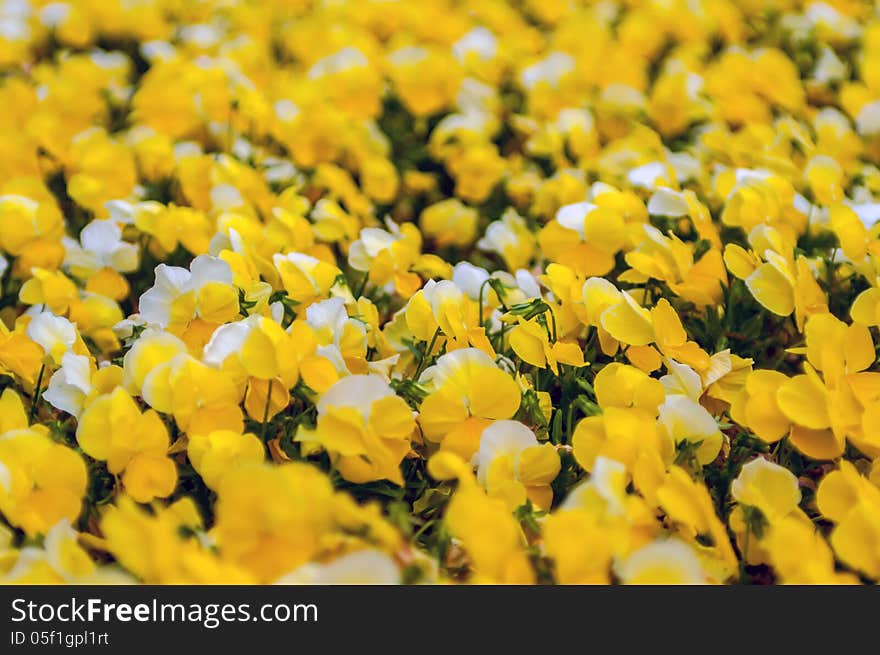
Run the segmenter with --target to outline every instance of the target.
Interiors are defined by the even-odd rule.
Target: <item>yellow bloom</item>
[[[796,509],[801,499],[797,478],[787,469],[758,456],[743,466],[740,473],[731,486],[731,494],[739,504],[757,508],[770,523],[774,523],[788,515]]]
[[[314,429],[299,427],[295,440],[308,444],[318,444],[328,451],[335,466],[346,479],[360,483],[384,479],[403,485],[399,464],[410,448],[409,438],[415,427],[414,414],[404,400],[396,396],[388,383],[377,376],[355,375],[341,379],[322,394],[317,406],[318,413],[317,424]]]
[[[220,430],[205,434],[197,434],[190,437],[187,446],[187,452],[190,462],[203,479],[209,488],[216,490],[225,474],[238,467],[261,462],[265,459],[265,450],[259,438],[250,433],[242,434],[226,430]]]
[[[187,536],[203,527],[193,500],[185,498],[168,507],[154,506],[152,514],[142,510],[128,497],[122,496],[115,505],[111,505],[101,519],[101,529],[106,541],[106,549],[127,569],[145,583],[160,584],[206,584],[224,582],[246,584],[255,582],[254,576],[228,559],[222,558],[203,545],[199,539]]]
[[[706,584],[706,577],[699,559],[692,549],[685,543],[675,539],[667,539],[654,542],[640,549],[615,566],[615,573],[624,584],[637,585],[659,584],[664,585],[685,585]]]
[[[143,399],[154,409],[163,413],[173,415],[179,428],[191,435],[222,429],[241,431],[243,424],[243,415],[239,405],[244,391],[226,372],[207,365],[186,354],[180,354],[156,367],[145,377],[142,393]]]
[[[420,406],[419,422],[426,438],[434,442],[442,442],[453,430],[474,419],[509,419],[517,412],[521,399],[521,391],[515,380],[507,373],[498,368],[488,355],[474,348],[465,348],[448,353],[438,358],[435,364],[424,371],[419,380],[431,390]],[[478,443],[469,441],[456,450],[461,456],[469,459],[478,447]]]
[[[4,416],[4,431],[0,436],[0,511],[12,525],[21,528],[29,536],[47,533],[60,519],[75,521],[80,514],[88,480],[85,462],[75,451],[53,441],[42,426],[29,427],[20,398],[7,388],[0,397],[0,408]]]
[[[461,541],[471,561],[474,582],[496,584],[523,584],[534,582],[534,574],[526,559],[521,529],[503,500],[487,496],[476,483],[468,467],[455,453],[439,453],[429,460],[429,474],[438,479],[458,478],[459,486],[446,510],[445,522],[451,533]]]
[[[549,443],[540,444],[531,430],[521,423],[508,420],[498,420],[486,427],[481,433],[479,448],[473,457],[477,468],[477,479],[486,489],[489,495],[503,498],[513,510],[523,504],[527,498],[540,509],[549,510],[553,496],[550,485],[559,472],[561,464],[555,448]]]
[[[507,208],[498,221],[494,221],[487,226],[484,236],[477,243],[477,247],[483,250],[496,253],[501,256],[509,271],[514,271],[528,265],[534,255],[536,243],[534,236],[527,226],[525,219],[512,208]]]
[[[21,302],[31,305],[43,305],[45,309],[57,314],[65,314],[77,296],[77,289],[73,282],[60,271],[50,271],[40,268],[34,268],[32,272],[33,276],[22,285],[19,295]]]
[[[878,548],[880,537],[880,490],[859,474],[853,465],[846,461],[841,461],[839,469],[828,473],[819,484],[816,500],[820,512],[835,524],[831,537],[831,543],[837,556],[841,561],[875,580],[880,578],[880,558]]]
[[[245,465],[229,471],[220,482],[216,507],[216,523],[212,531],[225,561],[247,571],[259,582],[271,582],[310,560],[320,551],[322,538],[333,528],[333,489],[328,479],[317,469],[306,464],[290,463],[276,467],[266,465]]]
[[[566,364],[578,367],[584,366],[583,352],[576,342],[555,341],[551,344],[546,330],[534,319],[527,321],[518,316],[518,323],[509,333],[510,345],[514,352],[526,362],[542,369],[549,368],[554,374],[558,376],[558,363]]]
[[[123,474],[123,483],[128,494],[139,502],[148,502],[157,497],[166,497],[173,492],[177,481],[177,472],[174,462],[165,456],[170,443],[167,429],[155,411],[149,410],[142,414],[132,398],[118,386],[114,391],[93,400],[80,417],[77,429],[77,440],[84,452],[96,459],[106,461],[108,469],[113,474]]]
[[[343,293],[339,288],[337,280],[341,275],[341,271],[337,267],[310,256],[298,253],[291,253],[287,255],[276,254],[272,260],[280,275],[283,286],[291,299],[297,302],[299,308],[304,309],[314,302],[331,296]]]
[[[233,320],[239,313],[239,303],[238,292],[232,284],[232,272],[226,261],[207,255],[201,255],[193,260],[189,270],[161,264],[155,270],[155,284],[140,296],[139,311],[142,318],[161,327],[180,330],[197,316],[210,323],[220,324]]]
[[[714,418],[706,409],[689,397],[681,395],[669,395],[664,402],[658,408],[658,423],[675,442],[679,445],[686,441],[688,446],[695,447],[695,455],[698,462],[703,465],[711,463],[717,456],[721,448],[723,437]]]
[[[429,206],[421,214],[419,224],[423,234],[428,237],[435,240],[438,246],[457,245],[470,245],[476,236],[477,224],[477,211],[466,206],[456,199],[448,199]]]

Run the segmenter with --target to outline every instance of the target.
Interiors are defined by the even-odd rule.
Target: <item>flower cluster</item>
[[[0,582],[106,583],[855,583],[880,581],[880,5],[844,0],[502,1],[403,0],[399,2],[2,0],[0,9],[0,438]]]

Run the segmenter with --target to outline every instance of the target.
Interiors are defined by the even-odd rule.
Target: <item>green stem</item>
[[[360,298],[365,290],[368,280],[369,276],[369,272],[366,272],[358,289],[355,295],[355,299]]]
[[[414,376],[413,380],[417,382],[425,364],[427,361],[432,351],[440,332],[439,326],[435,331],[430,342],[421,359]]]
[[[558,337],[557,332],[557,326],[555,316],[555,314],[552,309],[549,312],[551,317],[552,329],[552,343],[556,343]]]
[[[483,327],[484,323],[483,312],[483,294],[485,286],[489,283],[490,279],[491,278],[487,278],[481,285],[479,291],[479,326]]]
[[[43,363],[40,368],[36,384],[32,405],[29,414],[29,423],[32,423],[35,415],[37,406],[41,395],[41,385],[45,370],[45,363]]]
[[[262,432],[261,437],[263,442],[265,443],[267,434],[268,422],[268,417],[274,380],[269,380],[267,391],[267,399],[265,404],[262,422]]]

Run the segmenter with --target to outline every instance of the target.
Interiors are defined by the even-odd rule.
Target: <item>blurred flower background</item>
[[[797,583],[867,583],[880,579],[880,372],[877,362],[880,281],[880,4],[864,0],[479,0],[318,1],[296,0],[2,0],[0,12],[0,581],[16,583]]]

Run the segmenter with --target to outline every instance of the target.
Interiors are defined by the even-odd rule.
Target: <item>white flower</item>
[[[477,479],[485,487],[488,482],[488,474],[492,461],[499,457],[509,456],[513,457],[515,474],[518,479],[519,455],[528,448],[540,445],[535,435],[526,425],[514,420],[499,420],[484,428],[480,438],[480,445],[478,451],[474,454],[472,462],[477,468]]]
[[[232,271],[228,263],[219,258],[208,255],[200,255],[193,260],[189,270],[179,267],[160,264],[155,268],[155,281],[153,286],[142,294],[139,303],[139,314],[147,323],[167,327],[172,321],[172,313],[175,301],[191,291],[195,294],[208,283],[215,282],[231,285],[233,277]]]
[[[585,217],[598,207],[594,204],[585,201],[566,205],[560,207],[555,216],[556,221],[562,226],[566,228],[577,232],[581,239],[584,240],[585,228]]]
[[[83,410],[85,401],[93,390],[91,379],[91,363],[88,357],[68,352],[62,356],[61,367],[53,375],[42,397],[54,407],[78,418]]]
[[[94,220],[81,230],[79,242],[68,237],[62,238],[66,250],[65,265],[79,277],[86,277],[104,268],[108,268],[121,272],[130,272],[136,270],[138,265],[138,247],[122,240],[122,231],[114,220]]]
[[[378,228],[367,227],[361,230],[359,239],[352,243],[349,252],[349,264],[356,270],[363,272],[369,271],[371,263],[382,251],[390,250],[394,242],[401,238],[399,230],[395,233]]]
[[[481,288],[482,289],[484,301],[488,298],[489,292],[483,286],[490,277],[489,272],[483,268],[464,261],[456,264],[453,269],[452,282],[468,296],[471,300],[479,300]]]
[[[373,405],[377,401],[387,397],[393,397],[395,393],[388,383],[380,377],[372,375],[353,375],[340,379],[335,383],[322,395],[317,404],[317,408],[319,415],[326,413],[330,407],[347,407],[355,409],[361,414],[365,423],[369,420]]]
[[[28,337],[42,347],[45,353],[53,359],[56,363],[60,363],[64,354],[71,350],[77,339],[77,331],[75,325],[65,318],[56,315],[50,312],[43,312],[33,316],[26,329],[26,333]]]
[[[531,91],[541,82],[545,82],[552,86],[557,87],[562,78],[576,69],[575,59],[567,53],[557,51],[550,53],[547,57],[522,71],[520,77],[522,85],[526,90]]]
[[[483,251],[494,252],[503,256],[508,248],[516,248],[521,241],[523,232],[527,230],[525,220],[513,208],[505,211],[500,220],[494,221],[487,226],[485,234],[477,243],[477,247]],[[584,228],[581,221],[581,230]]]
[[[707,464],[714,460],[720,449],[722,441],[722,435],[714,418],[704,407],[690,397],[676,394],[667,396],[665,402],[659,406],[658,422],[677,445],[685,441],[695,445],[699,444],[696,451],[697,458],[701,464]],[[697,384],[701,383],[697,375]]]
[[[690,367],[671,359],[667,360],[667,366],[669,373],[661,378],[660,381],[666,390],[667,395],[672,395],[676,394],[689,397],[691,399],[698,402],[703,390],[703,385],[700,375]]]

